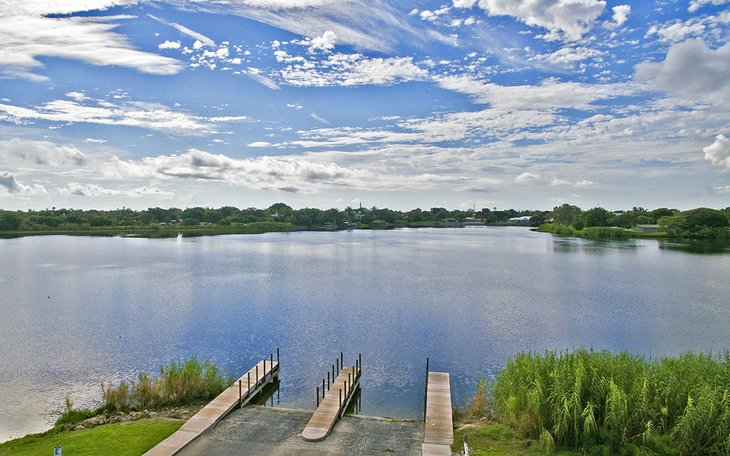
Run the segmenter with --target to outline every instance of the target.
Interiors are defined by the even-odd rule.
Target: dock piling
[[[238,380],[239,398],[239,408],[243,407],[242,406],[242,384],[241,379]]]
[[[316,402],[318,408],[319,406],[319,386],[317,386],[316,389]]]

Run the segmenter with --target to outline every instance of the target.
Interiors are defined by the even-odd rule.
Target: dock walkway
[[[277,360],[262,360],[252,369],[245,374],[181,426],[176,432],[145,453],[145,456],[170,456],[175,454],[207,430],[211,428],[236,407],[245,404],[279,374],[278,350],[277,353]]]
[[[342,368],[323,399],[319,403],[317,409],[300,436],[306,441],[319,441],[325,439],[332,429],[337,420],[343,415],[351,399],[359,384],[361,372],[360,365],[356,366],[349,366]]]
[[[428,379],[426,397],[425,430],[424,442],[422,446],[422,454],[426,456],[451,455],[450,445],[454,442],[453,430],[452,407],[450,391],[450,378],[448,373],[436,372],[428,372]]]

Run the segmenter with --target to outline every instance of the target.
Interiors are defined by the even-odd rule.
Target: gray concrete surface
[[[300,438],[300,434],[313,414],[309,411],[279,409],[259,406],[249,406],[233,412],[212,429],[208,431],[177,454],[184,456],[212,456],[245,455],[257,456],[300,455],[308,456],[325,455],[420,455],[424,436],[424,424],[420,422],[394,420],[364,417],[346,416],[336,424],[332,432],[323,442],[307,442]]]

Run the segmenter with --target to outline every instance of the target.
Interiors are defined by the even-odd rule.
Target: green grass
[[[157,419],[143,419],[136,421],[106,425],[78,431],[60,433],[56,434],[50,433],[30,435],[0,444],[0,455],[27,456],[35,455],[44,456],[52,455],[54,446],[61,445],[64,455],[75,456],[93,456],[100,455],[133,456],[141,455],[177,430],[182,424],[183,420]]]
[[[497,423],[464,425],[455,431],[452,452],[459,452],[463,450],[463,443],[465,437],[470,450],[470,456],[497,456],[520,455],[541,455],[576,456],[581,454],[580,452],[562,449],[557,450],[546,448],[537,440],[524,438],[516,431],[510,427]]]

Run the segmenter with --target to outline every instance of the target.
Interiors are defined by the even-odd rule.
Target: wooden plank
[[[422,446],[422,456],[452,456],[451,447],[447,445],[443,445],[423,443]]]
[[[176,432],[145,453],[145,456],[170,456],[175,454],[192,441],[216,424],[234,408],[239,405],[239,381],[235,381],[232,385],[225,390],[181,426]],[[266,383],[269,375],[274,376],[278,375],[279,367],[277,360],[272,364],[270,360],[263,360],[240,378],[242,395],[245,403]],[[251,393],[249,396],[248,381],[250,375],[251,383]]]
[[[307,441],[317,441],[322,440],[327,437],[336,422],[341,416],[359,382],[359,374],[355,377],[356,369],[350,365],[342,369],[319,404],[317,409],[300,436]],[[345,385],[348,380],[348,372],[350,375],[350,382],[345,391]],[[342,400],[340,404],[340,396]]]
[[[450,446],[453,442],[453,429],[452,408],[450,392],[450,379],[448,373],[434,372],[428,372],[428,379],[426,406],[425,435],[424,444],[443,445]]]

